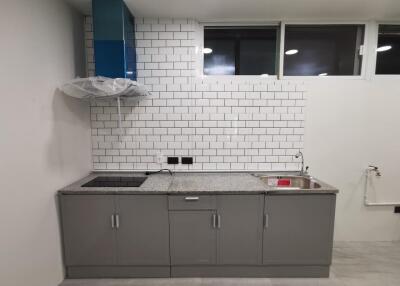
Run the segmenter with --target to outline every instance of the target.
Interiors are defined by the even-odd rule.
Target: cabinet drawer
[[[170,210],[211,210],[216,209],[216,197],[207,195],[172,195],[174,196],[169,196],[169,200],[168,204]]]

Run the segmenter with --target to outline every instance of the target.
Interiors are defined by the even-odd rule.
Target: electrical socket
[[[181,160],[182,164],[193,164],[193,157],[182,157]]]
[[[179,164],[179,158],[177,157],[167,157],[167,163],[170,164]]]

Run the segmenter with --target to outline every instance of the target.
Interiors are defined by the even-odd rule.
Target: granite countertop
[[[251,192],[254,193],[265,193],[266,189],[266,185],[259,179],[249,174],[245,173],[179,173],[175,175],[170,188],[170,193],[216,193],[220,192],[227,193],[247,193]]]
[[[241,172],[221,173],[174,173],[172,176],[167,173],[152,174],[147,176],[143,173],[137,172],[94,172],[89,175],[59,190],[59,194],[185,194],[189,193],[206,194],[243,194],[256,193],[297,194],[338,193],[337,189],[314,178],[312,179],[322,186],[316,189],[307,189],[303,190],[295,189],[279,189],[268,186],[257,177],[257,175],[267,175],[272,174],[276,175],[295,174],[293,173],[283,173],[257,172],[255,177],[252,173]],[[139,187],[83,187],[81,186],[98,176],[139,176],[141,177],[146,176],[147,180]]]

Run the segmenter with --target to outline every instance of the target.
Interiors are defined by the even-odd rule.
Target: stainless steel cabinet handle
[[[115,225],[118,230],[120,225],[119,214],[116,214],[115,217]]]
[[[113,228],[115,228],[115,224],[114,215],[111,215],[111,228],[115,229]]]
[[[199,197],[193,196],[189,196],[184,198],[186,202],[187,201],[198,201],[199,199]]]
[[[220,229],[221,227],[221,216],[219,215],[217,215],[217,228]]]
[[[212,217],[212,227],[215,228],[216,228],[216,227],[217,221],[216,223],[217,219],[217,215],[215,214],[213,214]]]
[[[269,215],[268,214],[264,214],[264,218],[263,225],[264,223],[264,228],[268,228],[269,226]]]

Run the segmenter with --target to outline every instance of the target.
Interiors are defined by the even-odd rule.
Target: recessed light
[[[203,53],[205,54],[209,54],[213,52],[214,51],[210,48],[203,48]]]
[[[268,74],[262,74],[259,76],[264,77],[268,77],[270,75]]]
[[[382,46],[377,48],[376,51],[378,52],[382,52],[387,51],[393,48],[391,47],[393,46],[387,45],[386,46]]]
[[[322,73],[318,74],[318,76],[327,76],[329,74],[327,73]]]
[[[287,55],[293,55],[298,53],[298,50],[296,49],[292,49],[287,51],[284,53]]]

